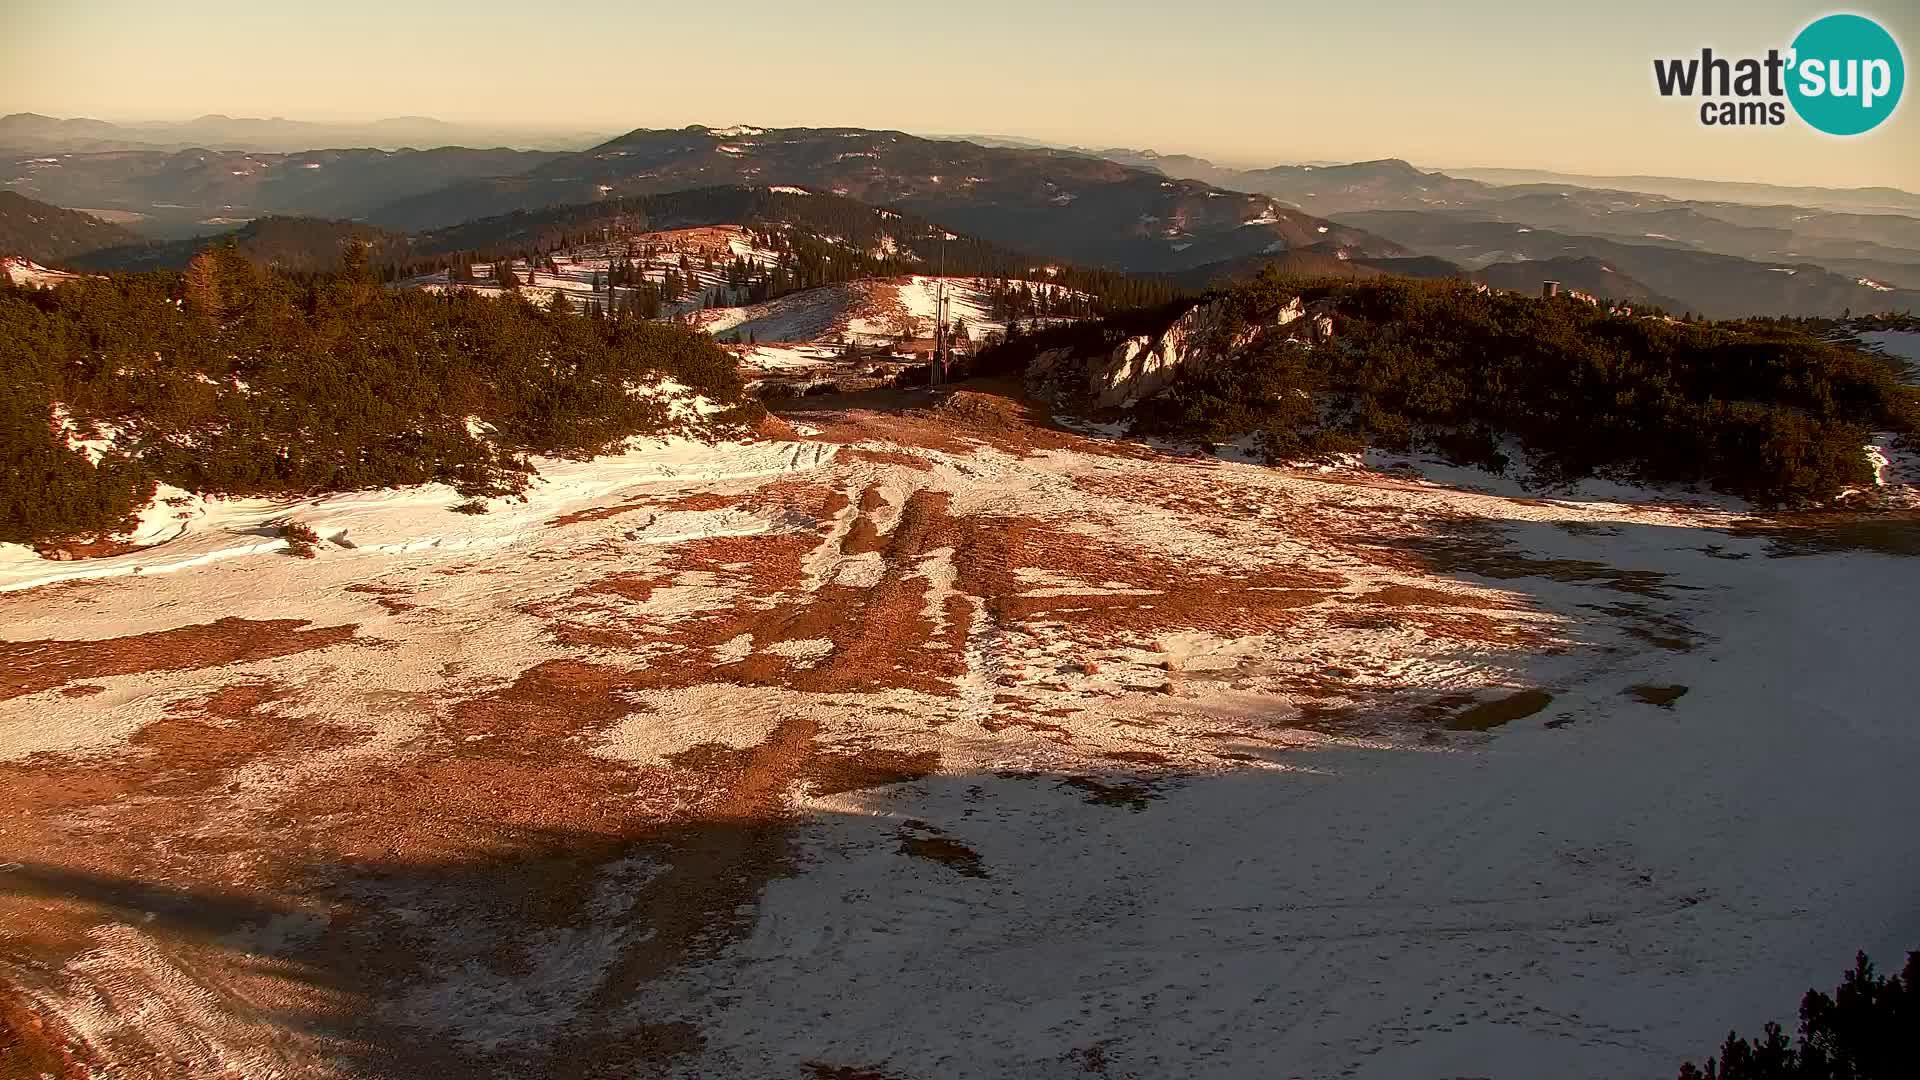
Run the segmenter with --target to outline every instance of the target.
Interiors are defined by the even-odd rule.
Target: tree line
[[[1857,953],[1855,963],[1831,995],[1809,988],[1800,1005],[1798,1039],[1788,1036],[1777,1023],[1765,1023],[1761,1035],[1749,1038],[1730,1031],[1716,1056],[1707,1058],[1704,1068],[1689,1061],[1679,1071],[1677,1080],[1904,1080],[1920,1070],[1920,952],[1909,952],[1901,972],[1879,977],[1865,953]]]
[[[1538,478],[1551,484],[1600,475],[1646,484],[1704,485],[1770,505],[1820,502],[1875,481],[1863,450],[1873,431],[1920,435],[1920,392],[1901,384],[1883,359],[1779,322],[1689,322],[1618,314],[1573,299],[1525,297],[1443,279],[1299,280],[1272,273],[1223,294],[1233,313],[1224,332],[1267,325],[1293,299],[1333,313],[1334,339],[1311,345],[1277,332],[1261,334],[1226,363],[1183,367],[1167,391],[1138,404],[1134,431],[1211,446],[1252,435],[1272,462],[1321,457],[1366,446],[1440,450],[1455,460],[1504,471],[1513,446],[1525,452]],[[1115,320],[1049,329],[1007,342],[981,357],[983,367],[1016,371],[1044,347],[1099,350],[1133,333],[1155,332],[1196,300]]]
[[[713,419],[720,428],[756,419],[733,358],[703,334],[672,324],[537,309],[519,297],[384,289],[361,246],[331,273],[297,276],[258,266],[230,247],[203,253],[182,273],[158,272],[77,279],[50,290],[0,285],[0,364],[11,376],[0,385],[0,541],[45,543],[76,536],[112,534],[151,498],[158,483],[210,494],[289,496],[440,481],[469,494],[507,494],[525,485],[532,454],[587,456],[613,448],[630,435],[671,431],[676,422],[663,400],[640,389],[667,377],[734,409]],[[73,444],[78,436],[119,434],[97,463]]]

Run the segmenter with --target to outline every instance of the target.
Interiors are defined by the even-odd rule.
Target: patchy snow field
[[[692,314],[691,322],[730,345],[751,379],[781,381],[799,389],[835,379],[890,378],[894,364],[922,361],[930,351],[940,290],[944,282],[950,319],[963,325],[971,339],[1005,332],[1005,322],[991,317],[991,281],[983,278],[905,276],[865,279],[801,291],[758,304],[710,308]],[[1028,283],[1032,288],[1065,294],[1071,291],[1048,283]],[[853,359],[843,354],[847,344],[857,346],[862,355]]]
[[[755,245],[751,231],[740,225],[718,225],[632,234],[603,242],[587,244],[552,256],[554,268],[530,265],[526,260],[511,260],[516,290],[538,305],[550,304],[555,293],[562,294],[577,311],[592,303],[608,306],[605,278],[611,266],[627,259],[648,280],[659,284],[671,270],[681,275],[688,296],[667,308],[667,314],[685,316],[698,311],[726,284],[726,265],[737,257],[772,265],[780,254]],[[445,270],[406,280],[402,285],[433,290],[457,288],[493,296],[504,291],[502,284],[492,280],[492,264],[478,263],[469,267],[470,282],[454,283]],[[618,292],[625,298],[624,286]]]
[[[872,278],[796,292],[760,304],[705,309],[694,316],[694,324],[725,341],[748,339],[770,342],[805,342],[852,341],[866,345],[883,345],[899,341],[904,332],[917,337],[932,334],[939,286],[944,281],[948,297],[950,318],[964,322],[971,335],[1005,331],[1005,322],[991,317],[990,279],[961,277],[904,276],[895,278]],[[1059,287],[1037,282],[1033,287],[1069,292]]]
[[[1005,331],[1005,322],[991,317],[991,280],[971,277],[907,276],[863,279],[799,291],[758,303],[719,303],[745,299],[745,291],[728,287],[725,268],[735,257],[772,266],[781,254],[756,245],[752,231],[736,224],[645,233],[583,246],[552,256],[558,274],[518,259],[511,263],[517,290],[535,304],[548,305],[557,292],[577,309],[609,302],[603,283],[610,267],[627,258],[649,281],[660,282],[671,269],[688,282],[688,294],[665,309],[662,316],[679,319],[735,349],[751,379],[776,379],[803,389],[812,383],[865,375],[874,357],[848,362],[840,348],[849,343],[867,351],[882,350],[894,361],[910,360],[915,353],[906,339],[932,340],[940,285],[944,280],[950,318],[963,322],[972,338]],[[410,279],[405,285],[432,290],[459,288],[487,295],[503,293],[490,264],[473,264],[468,283],[453,283],[445,271]],[[1073,291],[1049,282],[1027,282],[1032,289],[1066,296]]]
[[[1857,335],[1858,340],[1870,347],[1902,361],[1909,366],[1908,374],[1910,378],[1918,374],[1913,368],[1920,367],[1920,332],[1896,330],[1866,331]]]
[[[1666,1077],[1726,1034],[1780,1017],[1863,947],[1887,963],[1920,942],[1920,786],[1907,654],[1920,622],[1920,527],[1912,516],[1760,521],[1732,507],[1624,500],[1605,490],[1552,501],[1359,468],[1290,471],[1174,454],[1043,425],[1007,397],[909,395],[893,411],[809,411],[796,439],[734,445],[664,444],[595,463],[546,463],[529,499],[466,517],[446,490],[401,491],[280,506],[191,500],[150,514],[142,552],[65,564],[11,551],[0,578],[0,974],[48,1052],[115,1076],[1367,1077]],[[323,537],[309,560],[250,530],[291,515]]]
[[[51,269],[18,256],[0,257],[0,275],[4,275],[12,284],[51,288],[63,282],[72,280],[81,275],[65,271]]]
[[[1892,433],[1877,433],[1866,451],[1882,493],[1882,501],[1887,506],[1906,509],[1920,509],[1920,448]],[[1892,359],[1899,367],[1901,379],[1910,385],[1920,386],[1920,331],[1884,330],[1858,334],[1857,339],[1870,348]]]

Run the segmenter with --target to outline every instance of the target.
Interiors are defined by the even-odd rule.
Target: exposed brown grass
[[[879,450],[863,447],[849,447],[838,451],[835,460],[847,462],[859,462],[879,465],[903,467],[925,472],[933,470],[933,460],[927,457],[899,451]]]
[[[404,588],[366,583],[359,583],[346,586],[345,592],[370,595],[380,607],[392,614],[401,614],[415,609],[417,605],[398,598],[412,595],[412,590]]]
[[[866,749],[851,753],[839,752],[822,753],[813,758],[805,771],[807,790],[814,795],[829,795],[914,781],[933,774],[938,770],[940,756],[937,751],[907,752],[879,749]]]
[[[1679,699],[1689,692],[1689,687],[1678,685],[1661,686],[1657,685],[1634,685],[1624,692],[1639,701],[1671,710]]]
[[[1920,556],[1920,511],[1876,512],[1825,511],[1780,514],[1738,522],[1731,531],[1737,536],[1764,536],[1773,541],[1769,554],[1778,557],[1837,551],[1867,551],[1900,556]]]
[[[1483,594],[1453,592],[1401,584],[1390,584],[1354,597],[1352,603],[1374,606],[1496,609],[1511,608],[1511,605],[1494,596]]]
[[[900,838],[900,853],[939,863],[966,877],[987,878],[988,874],[978,853],[965,845],[948,837],[936,835],[920,835],[904,832]]]
[[[141,550],[142,546],[123,539],[106,537],[83,540],[65,540],[60,542],[34,545],[36,552],[44,558],[76,561],[82,560],[113,557]]]
[[[35,1014],[16,993],[0,984],[0,1075],[13,1080],[87,1080],[96,1074],[88,1062],[84,1049],[73,1044],[43,1018]]]
[[[1458,714],[1445,724],[1448,729],[1461,731],[1486,731],[1536,714],[1548,707],[1553,700],[1553,695],[1545,690],[1531,689],[1520,691],[1477,705]]]
[[[192,670],[221,667],[330,647],[354,639],[358,624],[307,629],[307,620],[253,620],[225,618],[213,622],[144,634],[98,640],[68,640],[0,641],[0,700],[49,690],[72,682],[151,672]]]
[[[645,495],[607,506],[588,508],[556,516],[544,522],[548,527],[560,527],[587,522],[601,521],[641,511],[655,512],[676,511],[712,511],[733,507],[741,501],[741,497],[709,492],[693,492],[673,495]]]

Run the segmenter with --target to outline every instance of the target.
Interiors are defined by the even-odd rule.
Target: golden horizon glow
[[[1733,56],[1784,48],[1797,28],[1833,7],[1779,0],[1677,4],[1636,0],[1577,9],[1503,2],[1302,4],[1212,0],[1178,6],[1122,0],[1098,6],[992,0],[942,5],[852,0],[807,4],[741,0],[722,9],[588,0],[548,10],[490,0],[308,4],[203,0],[164,5],[116,0],[7,0],[0,7],[0,109],[128,122],[222,114],[337,122],[422,115],[467,125],[578,134],[694,124],[885,128],[932,134],[982,134],[1092,147],[1121,146],[1197,155],[1232,166],[1400,157],[1429,168],[1508,167],[1600,175],[1650,175],[1832,187],[1891,186],[1920,191],[1920,104],[1908,99],[1876,132],[1842,140],[1801,126],[1717,129],[1700,126],[1696,102],[1661,98],[1653,88],[1652,59],[1696,54],[1703,45]],[[1902,42],[1910,69],[1920,55],[1920,8],[1882,4],[1848,8],[1879,20]]]

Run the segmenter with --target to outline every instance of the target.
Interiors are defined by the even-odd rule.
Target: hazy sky
[[[1886,184],[1920,190],[1920,104],[1911,88],[1896,115],[1870,135],[1838,140],[1803,127],[1703,129],[1694,104],[1657,97],[1650,60],[1715,49],[1745,55],[1785,46],[1807,20],[1835,9],[1875,16],[1901,41],[1910,68],[1920,61],[1920,3],[1884,0],[1849,8],[1774,0],[1620,0],[1604,3],[1188,0],[1184,2],[754,0],[648,2],[443,0],[245,0],[0,0],[0,109],[117,120],[182,119],[208,112],[340,121],[418,113],[458,121],[573,131],[733,124],[888,127],[917,132],[999,134],[1094,146],[1121,145],[1198,154],[1236,165],[1399,156],[1428,166],[1515,166],[1598,173],[1643,173],[1835,186]]]

